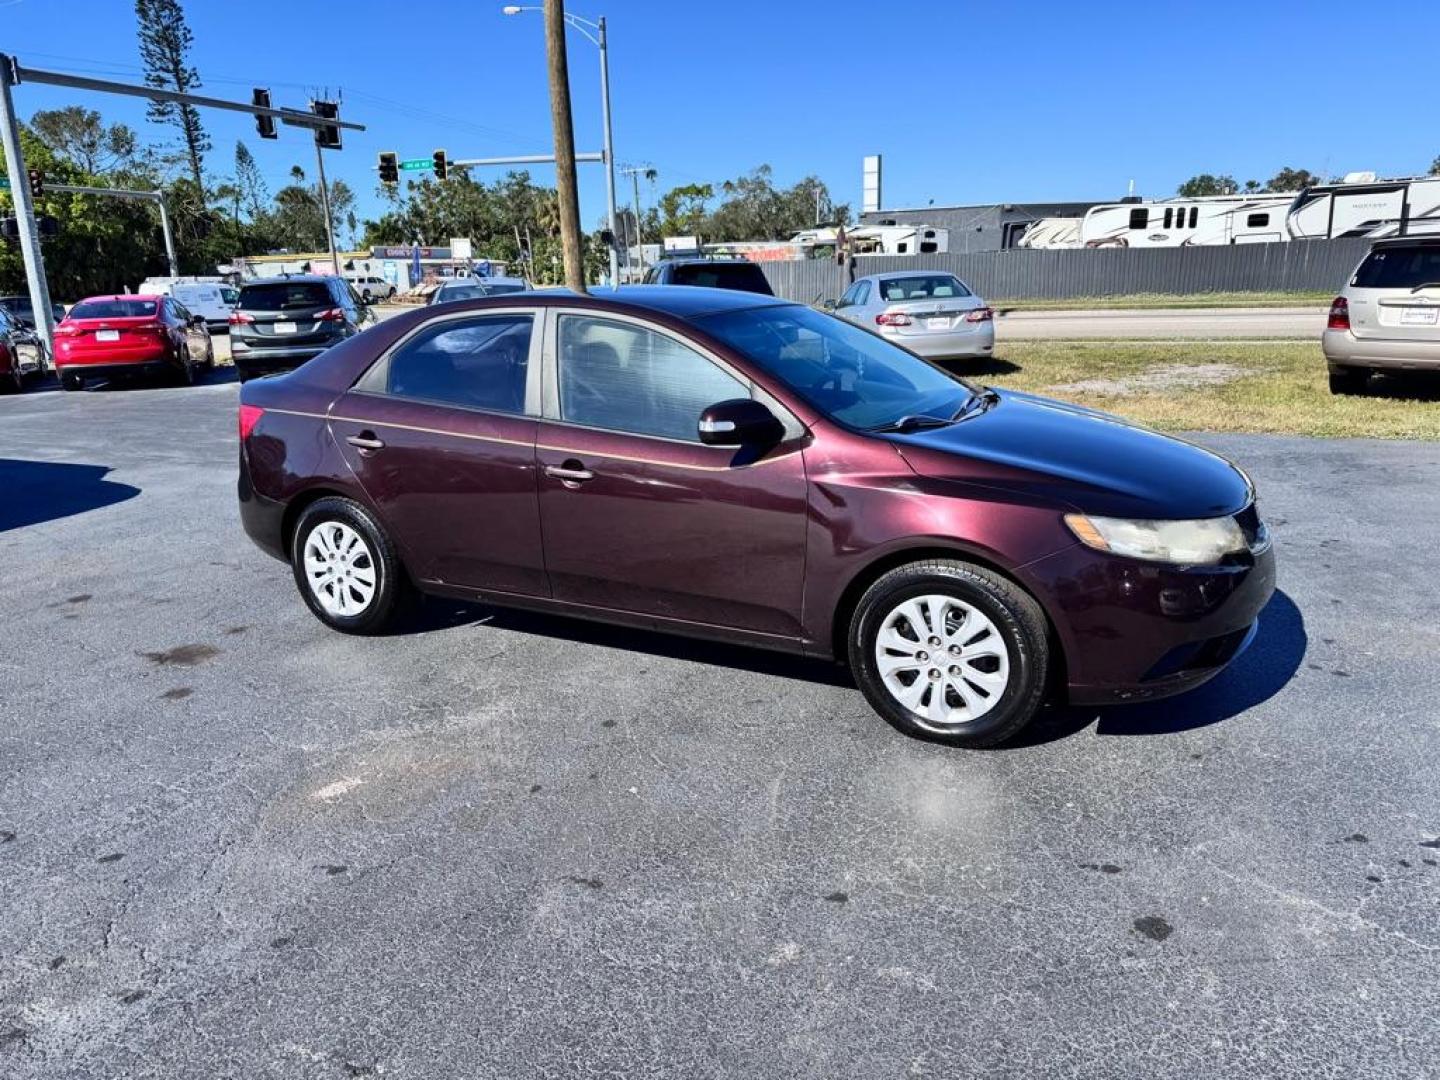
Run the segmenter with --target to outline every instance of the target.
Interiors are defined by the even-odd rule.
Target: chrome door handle
[[[572,467],[568,464],[560,466],[547,465],[544,470],[546,475],[553,478],[572,483],[589,481],[596,475],[591,471],[582,467],[577,463]]]
[[[385,444],[382,440],[375,438],[371,432],[359,435],[353,435],[346,438],[347,443],[362,450],[378,450],[384,448]]]

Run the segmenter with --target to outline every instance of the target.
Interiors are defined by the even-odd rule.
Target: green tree
[[[1323,182],[1321,178],[1307,170],[1285,167],[1278,171],[1267,183],[1264,190],[1268,192],[1281,193],[1297,191]]]
[[[239,202],[252,221],[260,216],[269,200],[269,193],[261,172],[251,152],[243,141],[237,140],[234,155],[234,184],[237,189]]]
[[[202,86],[197,71],[188,61],[192,37],[179,0],[135,0],[139,49],[145,70],[145,83],[152,87],[186,93]],[[211,145],[196,108],[190,105],[164,101],[153,101],[147,108],[147,118],[154,122],[173,125],[181,132],[192,180],[197,191],[204,192],[203,160]]]
[[[1434,176],[1440,176],[1440,156],[1437,156],[1432,162],[1429,171],[1429,175]]]
[[[665,236],[694,235],[702,233],[707,217],[707,204],[714,196],[714,187],[709,184],[688,184],[673,188],[658,199],[658,232]]]
[[[1180,185],[1177,189],[1177,195],[1187,198],[1235,194],[1239,188],[1232,176],[1224,175],[1198,174]]]
[[[87,174],[101,174],[133,161],[137,148],[135,132],[124,124],[105,125],[98,112],[78,106],[68,106],[60,109],[36,111],[31,120],[32,131],[49,147]]]

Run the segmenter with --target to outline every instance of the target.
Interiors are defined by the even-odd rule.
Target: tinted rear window
[[[0,301],[7,310],[13,314],[28,317],[33,313],[32,303],[28,298],[16,297],[7,297]]]
[[[673,273],[673,283],[684,285],[756,292],[770,295],[772,291],[760,267],[754,264],[692,264],[676,266]]]
[[[971,293],[967,287],[951,274],[909,276],[902,278],[883,280],[879,283],[882,297],[887,301],[896,302],[945,298],[969,297]]]
[[[241,289],[239,305],[241,309],[252,311],[279,311],[333,306],[334,302],[326,285],[318,282],[275,282],[260,284],[246,285]]]
[[[149,317],[154,315],[156,311],[156,299],[119,299],[81,302],[72,307],[68,317],[75,319],[91,319]]]
[[[1418,246],[1412,247],[1391,247],[1373,251],[1362,264],[1356,274],[1352,284],[1362,288],[1395,288],[1412,289],[1429,284],[1440,285],[1440,246]]]
[[[464,300],[478,299],[488,296],[494,296],[520,292],[524,291],[523,287],[514,285],[496,284],[483,287],[476,285],[443,286],[439,291],[437,299],[446,302]]]

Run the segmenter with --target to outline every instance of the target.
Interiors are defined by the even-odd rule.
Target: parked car
[[[205,316],[207,328],[212,332],[227,332],[229,327],[229,317],[238,300],[238,289],[224,282],[204,281],[187,281],[170,278],[158,279],[148,279],[137,288],[137,295],[170,295],[191,312]]]
[[[380,277],[371,275],[347,275],[346,280],[366,304],[374,303],[394,296],[397,291],[396,286]]]
[[[429,295],[427,303],[432,305],[522,292],[530,290],[530,284],[523,278],[503,277],[465,277],[445,280]]]
[[[0,307],[10,315],[25,329],[35,330],[34,310],[29,295],[12,295],[10,296],[0,296]],[[65,317],[65,305],[53,301],[51,305],[53,322],[57,324]]]
[[[18,324],[4,309],[0,307],[0,392],[19,392],[24,389],[26,370],[22,367],[21,346],[32,343],[33,335]]]
[[[745,260],[695,259],[668,259],[655,264],[645,274],[644,285],[681,285],[716,288],[752,292],[768,296],[773,295],[773,291],[759,264]]]
[[[117,295],[86,298],[75,304],[55,330],[54,361],[64,390],[80,390],[91,376],[109,379],[140,376],[162,376],[186,384],[193,383],[197,370],[214,366],[213,346],[203,316],[192,314],[174,298],[161,296]]]
[[[1248,642],[1275,583],[1274,555],[1247,476],[1214,452],[1055,400],[977,387],[869,331],[811,308],[737,291],[634,287],[584,296],[544,291],[416,309],[336,348],[290,375],[241,387],[239,504],[245,530],[264,550],[289,563],[303,600],[324,624],[347,633],[379,633],[410,589],[847,660],[863,693],[882,716],[906,732],[959,745],[987,746],[1011,737],[1033,718],[1053,677],[1076,703],[1155,699],[1196,686],[1220,671]]]
[[[838,300],[825,306],[836,315],[875,331],[920,355],[931,358],[990,357],[994,348],[993,310],[956,276],[943,272],[898,272],[870,275],[857,279]]]
[[[367,311],[344,279],[326,275],[291,275],[243,282],[235,311],[230,316],[232,358],[241,383],[260,375],[294,369],[335,344],[358,334]]]
[[[1440,236],[1397,238],[1377,241],[1359,265],[1343,292],[1332,302],[1321,344],[1328,366],[1329,387],[1332,394],[1355,394],[1364,392],[1372,372],[1413,370],[1440,371]]]

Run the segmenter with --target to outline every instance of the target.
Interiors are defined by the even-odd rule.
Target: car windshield
[[[879,287],[883,299],[888,302],[899,302],[946,298],[968,297],[972,292],[953,275],[943,274],[909,276],[880,280]]]
[[[1391,288],[1416,289],[1422,286],[1440,284],[1440,245],[1417,245],[1413,247],[1388,247],[1373,251],[1364,261],[1354,277],[1353,285],[1362,288]]]
[[[156,300],[152,299],[112,299],[81,302],[72,307],[68,316],[73,319],[95,319],[118,318],[149,317],[154,315],[156,310]]]
[[[318,282],[280,282],[246,285],[241,289],[239,303],[240,309],[251,311],[280,311],[330,306],[334,303],[325,284]]]
[[[26,297],[16,297],[0,298],[0,304],[13,315],[21,317],[29,317],[33,312],[31,301]]]
[[[956,414],[977,388],[874,334],[835,317],[804,306],[788,305],[738,310],[696,318],[696,326],[745,355],[825,415],[854,428],[874,428],[893,424],[906,417],[932,417],[946,421]]]

